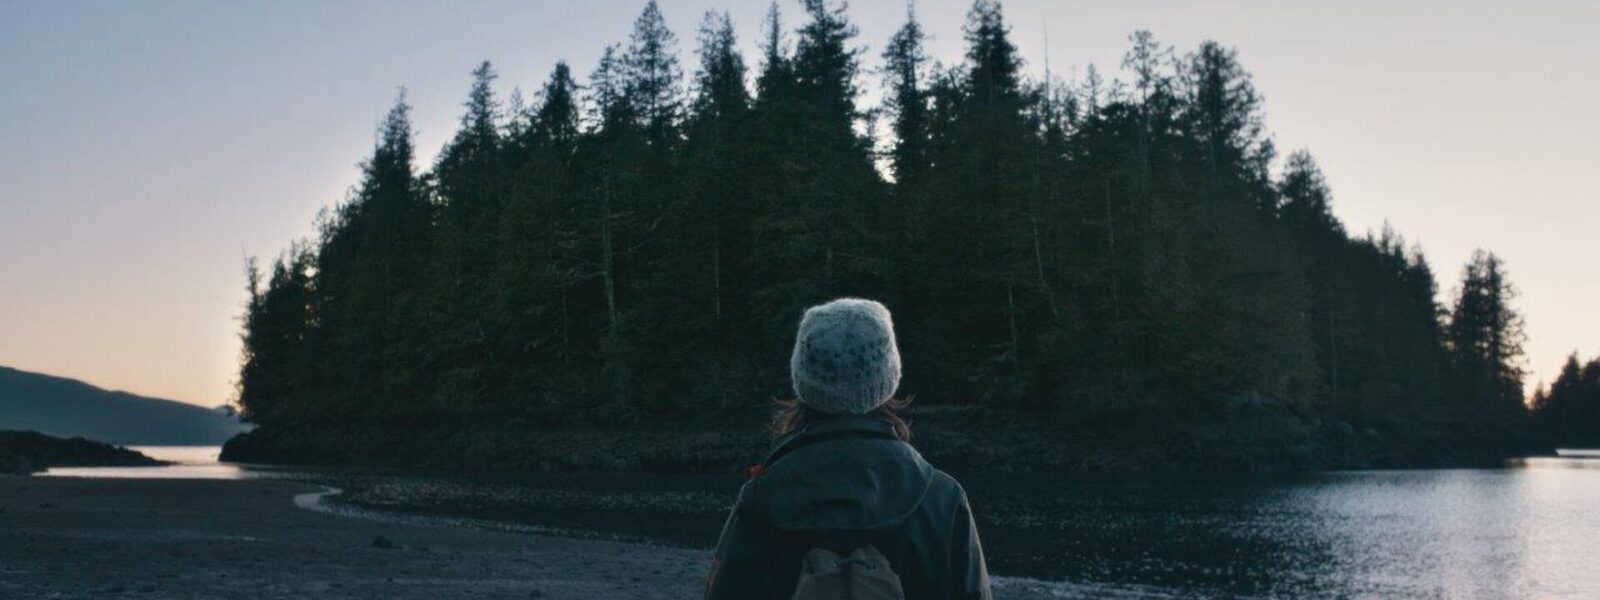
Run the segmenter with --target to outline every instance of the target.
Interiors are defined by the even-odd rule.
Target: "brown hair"
[[[797,398],[777,400],[777,406],[772,419],[771,427],[775,437],[781,437],[794,431],[823,414],[807,406]],[[911,437],[910,423],[900,414],[912,403],[913,397],[890,398],[867,415],[882,420],[892,425],[896,437],[902,441],[909,441]]]

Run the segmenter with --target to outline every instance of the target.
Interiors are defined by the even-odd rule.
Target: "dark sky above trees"
[[[166,3],[134,4],[115,10],[50,3],[11,3],[0,9],[7,49],[0,57],[18,92],[0,95],[0,153],[0,278],[31,285],[0,300],[0,363],[79,376],[101,384],[210,404],[225,398],[236,360],[237,262],[242,254],[270,255],[306,228],[306,215],[341,198],[398,83],[411,87],[419,157],[427,164],[455,131],[471,67],[484,57],[496,61],[502,100],[517,85],[531,96],[559,57],[586,79],[607,40],[623,40],[640,3],[425,5],[379,11],[374,4],[211,6]],[[1049,63],[1058,76],[1081,78],[1090,61],[1109,73],[1119,64],[1129,32],[1143,27],[1183,49],[1212,37],[1237,48],[1267,101],[1266,120],[1283,154],[1302,146],[1313,149],[1334,191],[1336,212],[1354,234],[1380,228],[1385,219],[1426,247],[1447,289],[1473,248],[1485,244],[1502,253],[1524,295],[1533,378],[1551,381],[1568,351],[1593,351],[1597,332],[1577,315],[1597,295],[1594,257],[1575,246],[1595,208],[1583,179],[1596,159],[1591,143],[1600,126],[1585,100],[1600,95],[1595,79],[1575,77],[1600,50],[1581,28],[1597,19],[1593,2],[1413,4],[1402,7],[1345,2],[1316,9],[1266,2],[1225,10],[1156,2],[1077,13],[1057,3],[1014,1],[1004,6],[1030,76],[1042,74],[1044,26],[1049,25]],[[961,58],[965,2],[918,4],[932,57],[948,63]],[[852,5],[864,65],[872,68],[903,15],[897,2]],[[662,6],[686,66],[704,2]],[[762,6],[739,4],[732,15],[753,77]],[[868,76],[862,83],[871,98],[879,80]],[[101,166],[90,177],[78,170],[88,161]]]

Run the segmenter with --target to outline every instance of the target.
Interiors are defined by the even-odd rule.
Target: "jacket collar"
[[[763,464],[770,466],[783,456],[801,447],[820,441],[842,437],[879,437],[894,440],[898,439],[891,424],[879,418],[865,415],[834,415],[818,414],[794,431],[781,437],[773,443],[773,447]]]

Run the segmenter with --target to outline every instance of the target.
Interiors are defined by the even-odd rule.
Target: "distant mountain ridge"
[[[119,445],[205,445],[220,444],[246,428],[230,413],[170,400],[146,397],[119,391],[110,391],[73,379],[28,372],[0,366],[0,430],[30,430],[58,437],[79,437]]]

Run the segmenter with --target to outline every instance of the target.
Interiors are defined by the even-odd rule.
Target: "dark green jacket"
[[[888,558],[910,600],[989,600],[991,592],[981,546],[964,490],[954,479],[930,466],[911,445],[896,439],[890,424],[872,417],[842,416],[817,419],[778,440],[762,471],[745,484],[723,530],[708,579],[708,600],[789,599],[795,588],[803,555],[815,545],[847,550],[871,543]]]

